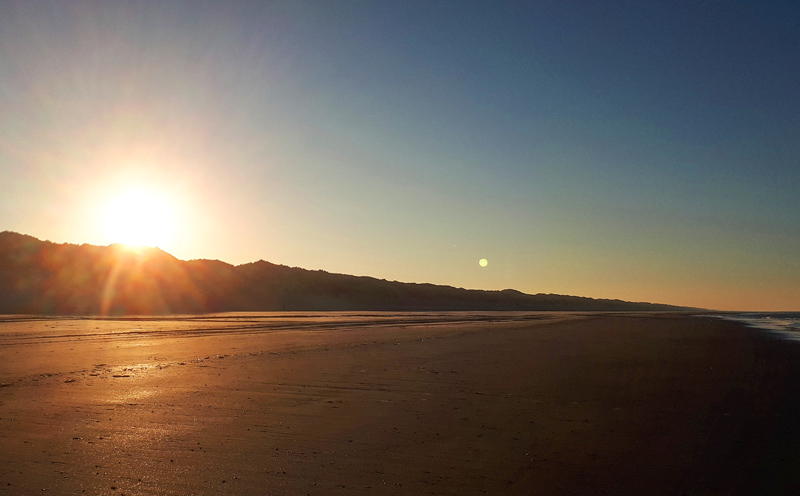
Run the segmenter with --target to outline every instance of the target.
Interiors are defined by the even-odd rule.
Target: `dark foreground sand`
[[[715,319],[668,315],[468,314],[363,315],[298,316],[177,319],[166,321],[16,320],[0,324],[0,494],[235,495],[308,494],[800,494],[800,354],[795,343],[778,341],[758,332]]]

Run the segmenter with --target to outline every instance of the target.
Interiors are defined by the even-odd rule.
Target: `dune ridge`
[[[52,243],[6,230],[0,234],[0,313],[75,315],[155,315],[242,311],[457,311],[462,310],[527,311],[674,311],[690,309],[668,305],[552,294],[527,294],[511,289],[496,291],[475,290],[429,284],[407,283],[278,265],[262,260],[237,266],[215,260],[180,260],[158,248],[130,249],[121,245],[100,246]]]

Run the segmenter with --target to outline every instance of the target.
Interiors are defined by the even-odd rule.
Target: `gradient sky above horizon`
[[[104,244],[114,242],[100,226],[104,207],[131,182],[161,191],[174,204],[175,234],[162,248],[181,259],[210,258],[237,264],[263,259],[279,264],[405,281],[658,302],[727,310],[800,310],[800,22],[800,4],[793,2],[722,1],[634,2],[328,1],[254,2],[51,2],[3,1],[0,8],[0,227],[57,242]]]

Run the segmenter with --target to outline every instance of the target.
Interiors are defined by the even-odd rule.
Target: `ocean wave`
[[[787,339],[796,340],[800,341],[800,312],[744,312],[740,313],[730,313],[707,315],[711,317],[721,318],[742,323],[750,327],[774,332]]]

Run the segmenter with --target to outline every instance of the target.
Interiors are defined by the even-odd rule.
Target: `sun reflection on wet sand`
[[[0,382],[9,386],[0,390],[1,427],[15,436],[0,438],[3,453],[23,453],[17,472],[7,482],[23,492],[58,491],[65,494],[94,493],[145,494],[194,493],[225,488],[245,494],[260,494],[261,484],[252,485],[260,470],[285,472],[292,447],[291,412],[300,403],[312,408],[297,418],[316,423],[314,416],[343,405],[342,389],[317,381],[316,392],[307,398],[306,387],[270,381],[263,368],[319,353],[331,348],[359,349],[369,344],[413,342],[460,333],[459,326],[483,320],[494,321],[499,317],[457,313],[444,315],[378,314],[254,314],[142,319],[49,319],[21,317],[0,319]],[[236,463],[250,456],[268,456],[265,465],[237,471]],[[338,459],[333,449],[314,452],[312,440],[305,441],[306,457],[325,455],[328,460]],[[508,314],[504,320],[553,320],[553,315]],[[250,486],[241,481],[249,472]]]

